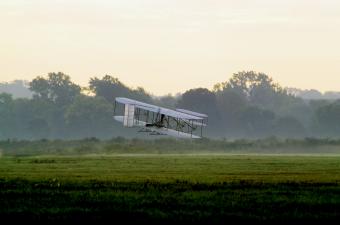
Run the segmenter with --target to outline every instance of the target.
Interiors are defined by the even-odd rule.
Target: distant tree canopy
[[[30,90],[34,93],[33,97],[42,99],[46,100],[50,100],[61,106],[66,105],[72,102],[76,96],[80,94],[81,87],[71,82],[70,77],[63,73],[59,72],[57,73],[49,73],[47,79],[40,76],[34,79],[30,83]]]
[[[317,126],[321,136],[339,136],[336,134],[340,134],[340,100],[339,100],[327,105],[319,107],[316,111],[316,116]]]
[[[116,97],[120,95],[127,95],[129,92],[129,88],[127,87],[123,84],[116,78],[112,77],[108,75],[105,75],[102,79],[96,78],[98,77],[92,78],[90,79],[89,84],[89,88],[94,92],[96,96],[100,96],[105,98],[108,102],[113,102],[115,98]]]
[[[204,113],[216,112],[217,105],[215,93],[208,90],[209,89],[203,88],[198,88],[196,89],[191,89],[185,92],[180,99],[177,104],[178,108],[185,108],[196,111]],[[204,102],[204,104],[201,103]]]
[[[90,78],[87,90],[91,91],[91,95],[85,94],[80,86],[72,82],[70,77],[62,72],[50,73],[46,77],[38,76],[29,83],[29,89],[33,94],[33,98],[15,98],[11,95],[6,93],[0,93],[0,139],[14,138],[20,139],[63,138],[81,138],[88,137],[109,138],[115,136],[125,136],[134,137],[139,135],[129,129],[124,129],[112,119],[114,97],[126,97],[170,108],[182,108],[208,114],[209,118],[209,123],[205,133],[208,137],[223,138],[256,138],[274,136],[290,138],[301,137],[340,137],[340,101],[332,99],[308,100],[296,97],[297,90],[283,88],[272,80],[267,74],[250,71],[244,71],[233,74],[231,78],[214,86],[213,91],[205,88],[193,88],[179,95],[153,96],[140,87],[134,89],[127,86],[117,79],[109,75],[105,75],[101,78],[96,77]]]
[[[96,78],[98,77],[92,78],[90,79],[89,83],[89,87],[91,91],[92,91],[98,96],[104,97],[108,102],[113,102],[116,97],[123,96],[133,98],[137,100],[145,101],[148,102],[152,102],[151,95],[149,95],[141,86],[134,90],[126,86],[118,80],[118,79],[108,75],[105,75],[102,79]]]
[[[75,98],[73,103],[68,107],[65,113],[65,119],[67,127],[75,133],[80,138],[85,136],[86,137],[106,136],[111,133],[112,122],[113,106],[106,101],[103,97],[93,97],[80,95]]]
[[[235,73],[228,81],[215,85],[215,89],[219,90],[232,89],[242,95],[246,96],[250,100],[257,97],[257,95],[265,90],[270,91],[276,93],[282,93],[283,89],[277,84],[273,82],[272,78],[263,73],[257,73],[253,71],[243,72]]]

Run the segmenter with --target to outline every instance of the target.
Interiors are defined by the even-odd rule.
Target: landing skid
[[[154,132],[152,130],[145,128],[141,128],[141,129],[137,131],[139,132],[148,132],[146,133]]]
[[[150,135],[167,135],[162,133],[161,133],[154,131],[153,131],[148,134]]]
[[[140,128],[142,129],[138,130],[138,132],[145,132],[150,134],[148,135],[167,135],[156,131],[153,131],[153,130],[146,128]]]

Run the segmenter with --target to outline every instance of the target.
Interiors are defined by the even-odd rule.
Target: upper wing
[[[133,105],[138,108],[139,108],[153,112],[163,114],[171,117],[189,120],[203,120],[204,116],[208,117],[204,114],[200,114],[194,115],[193,114],[195,112],[187,111],[192,113],[191,114],[183,111],[182,112],[177,110],[177,111],[165,108],[142,102],[130,99],[129,98],[117,97],[115,101],[124,104],[128,104]],[[199,116],[198,115],[203,115],[203,117]]]
[[[184,113],[169,109],[160,107],[160,113],[171,117],[183,119],[190,120],[202,120],[203,118],[191,115]]]
[[[121,103],[127,105],[132,105],[137,108],[143,109],[149,111],[157,113],[160,112],[160,107],[150,104],[142,102],[127,98],[122,97],[118,97],[114,100],[116,100],[116,102]]]
[[[176,111],[184,113],[195,116],[203,118],[208,118],[208,115],[204,114],[191,111],[183,109],[176,109]]]
[[[151,109],[154,110],[158,110],[159,107],[154,105],[149,104],[142,102],[127,98],[121,97],[117,97],[115,100],[115,101],[120,103],[125,104],[135,105],[136,107],[148,110],[152,111],[151,110]]]

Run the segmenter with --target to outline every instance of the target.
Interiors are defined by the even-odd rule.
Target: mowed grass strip
[[[0,158],[0,178],[5,179],[21,178],[28,180],[42,180],[57,179],[63,181],[91,180],[106,181],[143,181],[148,180],[160,182],[168,182],[180,180],[203,183],[230,182],[242,180],[261,182],[340,182],[340,156],[282,156],[228,155],[161,155],[97,156],[93,155],[91,156],[66,156],[62,157],[58,156],[54,157],[48,156],[24,157],[6,157]]]

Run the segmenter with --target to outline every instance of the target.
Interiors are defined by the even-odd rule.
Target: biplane
[[[207,126],[208,118],[206,114],[199,113],[183,109],[176,109],[174,110],[146,103],[123,97],[116,97],[114,104],[114,119],[119,122],[123,123],[123,127],[135,127],[139,128],[139,132],[145,132],[151,135],[167,135],[180,138],[201,138],[203,134],[203,127]]]

